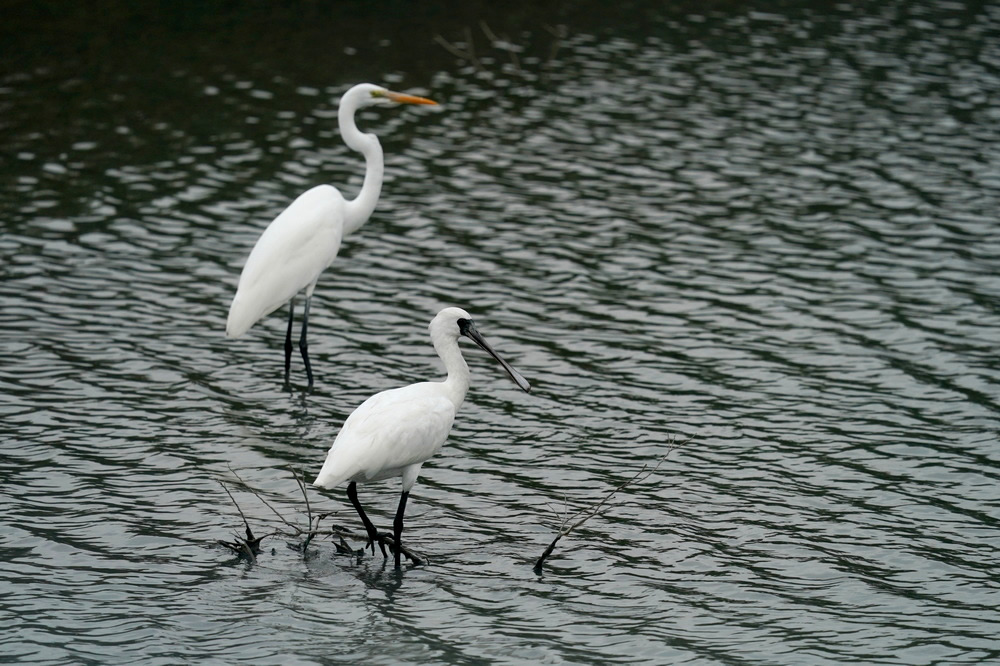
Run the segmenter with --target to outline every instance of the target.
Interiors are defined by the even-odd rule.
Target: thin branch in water
[[[243,521],[245,526],[249,529],[247,520],[240,507],[231,493],[225,483],[220,480],[219,482],[222,487],[227,494],[239,513]]]
[[[306,536],[299,549],[304,553],[312,540],[319,532],[319,525],[321,520],[329,514],[322,514],[317,517],[314,526],[312,512],[305,483],[293,467],[289,468],[299,487],[304,499],[307,513],[308,529]]]
[[[331,514],[327,513],[316,515],[314,519],[305,484],[299,474],[294,469],[289,468],[305,500],[308,524],[306,528],[296,525],[287,519],[259,492],[248,484],[230,465],[229,470],[239,481],[243,489],[252,494],[266,506],[284,524],[287,529],[283,530],[277,530],[271,534],[279,534],[287,538],[298,539],[304,537],[301,542],[292,547],[306,555],[306,549],[311,542],[319,533],[319,528],[321,521]]]
[[[534,564],[535,573],[541,573],[544,562],[550,556],[558,542],[593,517],[599,514],[604,506],[620,491],[631,484],[643,482],[656,472],[677,445],[671,438],[668,449],[650,470],[648,464],[644,464],[635,475],[619,484],[596,503],[577,512],[570,517],[564,518],[556,535]],[[691,438],[687,438],[682,444],[689,442]]]
[[[421,565],[426,563],[426,558],[419,555],[404,545],[400,544],[399,546],[401,554],[405,556],[412,561],[414,565]],[[395,552],[397,545],[393,537],[389,534],[379,533],[379,540],[390,548],[392,552]]]
[[[303,495],[306,506],[308,524],[312,527],[312,515],[311,508],[305,484],[300,476],[293,467],[289,467],[289,468]]]
[[[474,43],[471,30],[467,25],[464,29],[466,39],[466,43],[469,55],[471,60],[478,65],[479,62],[475,55],[474,49],[475,49]]]
[[[281,535],[287,538],[302,539],[298,544],[288,546],[303,553],[305,558],[307,549],[313,539],[321,534],[320,525],[331,513],[314,514],[309,499],[306,485],[301,475],[293,468],[288,468],[304,497],[308,524],[305,528],[295,524],[287,519],[255,489],[250,486],[230,465],[230,470],[242,489],[252,494],[273,512],[285,527],[258,538],[254,537],[245,515],[224,481],[219,481],[236,508],[244,523],[247,536],[245,540],[237,535],[233,542],[218,540],[219,543],[235,553],[254,561],[260,551],[259,544],[262,539],[274,535]],[[351,539],[365,541],[368,535],[352,534],[343,527],[332,525],[329,531],[330,535],[338,539],[334,543],[338,553],[354,555],[358,552],[349,547],[344,537],[345,533]],[[417,565],[425,563],[427,558],[401,544],[399,552]],[[378,540],[381,545],[386,546],[395,551],[397,545],[390,534],[380,532]]]
[[[338,535],[340,540],[334,543],[334,544],[338,554],[347,554],[349,555],[354,554],[354,550],[349,547],[343,536]]]
[[[519,47],[515,46],[505,34],[499,37],[494,33],[485,21],[479,20],[479,27],[493,47],[507,52],[511,60],[511,63],[517,73],[522,74],[518,58],[516,53]]]
[[[549,56],[544,66],[547,70],[552,65],[561,46],[561,42],[565,39],[568,33],[567,27],[562,24],[553,27],[547,24],[543,24],[543,27],[554,39],[551,46]]]
[[[468,50],[464,50],[446,40],[439,34],[434,35],[434,41],[454,56],[460,59],[469,61],[479,73],[485,71],[481,64],[474,54],[471,38],[471,33],[466,28]]]
[[[257,491],[248,484],[228,463],[227,466],[232,474],[237,478],[244,489],[252,494],[268,508],[272,511],[277,518],[283,523],[290,528],[297,530],[299,528],[290,522],[269,502]]]
[[[367,534],[354,533],[341,525],[331,525],[331,534],[340,541],[335,543],[338,554],[358,555],[364,552],[365,546],[357,550],[351,549],[345,539],[345,535],[355,541],[367,541]],[[400,552],[416,565],[424,564],[428,561],[427,557],[416,552],[402,544]],[[395,540],[391,534],[384,532],[378,532],[378,542],[394,551],[396,547]]]
[[[260,537],[254,537],[253,533],[244,514],[232,494],[223,482],[219,481],[224,490],[227,494],[243,520],[245,528],[245,538],[235,534],[234,541],[230,542],[218,540],[218,543],[230,550],[239,557],[244,557],[253,563],[256,562],[256,555],[260,553],[260,544],[263,539],[273,535],[273,533],[264,535]]]
[[[479,20],[479,26],[482,31],[489,41],[496,47],[496,45],[500,40],[492,31],[489,26],[484,20]]]
[[[223,546],[241,558],[245,558],[252,563],[256,563],[256,555],[260,553],[260,542],[269,535],[265,535],[256,539],[247,525],[245,538],[238,535],[234,535],[234,541],[230,542],[222,540],[217,540],[217,543]]]

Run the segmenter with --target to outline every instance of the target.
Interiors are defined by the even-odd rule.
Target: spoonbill
[[[448,437],[457,411],[463,402],[470,383],[469,369],[457,342],[460,336],[467,337],[492,356],[523,391],[530,392],[530,384],[492,348],[478,331],[468,312],[454,306],[440,311],[429,324],[431,340],[447,371],[447,378],[441,382],[422,382],[377,393],[362,403],[345,421],[313,485],[330,490],[348,480],[347,495],[365,525],[373,555],[377,541],[385,557],[385,548],[379,540],[379,534],[358,501],[357,484],[402,476],[402,490],[393,525],[395,567],[400,569],[401,539],[404,513],[408,497],[423,464],[440,450]]]
[[[285,345],[285,383],[289,380],[295,295],[305,288],[305,299],[299,348],[306,370],[309,388],[313,386],[313,375],[308,355],[307,330],[311,299],[320,275],[336,258],[343,236],[358,230],[370,217],[378,201],[383,180],[384,169],[383,150],[375,134],[363,134],[356,126],[354,115],[360,108],[377,105],[412,104],[435,105],[434,101],[421,97],[395,92],[376,85],[364,83],[352,87],[341,98],[338,115],[340,132],[347,146],[365,156],[366,172],[362,187],[355,199],[348,201],[331,185],[318,185],[303,193],[272,221],[262,234],[246,260],[227,319],[226,334],[230,339],[241,336],[260,319],[286,303],[290,303]]]

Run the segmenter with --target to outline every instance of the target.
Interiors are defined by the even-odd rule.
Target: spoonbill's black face
[[[492,356],[503,368],[517,385],[525,392],[530,392],[530,385],[525,378],[505,361],[499,355],[486,341],[476,328],[471,319],[459,318],[457,322],[460,334],[470,339],[474,342],[481,348]]]

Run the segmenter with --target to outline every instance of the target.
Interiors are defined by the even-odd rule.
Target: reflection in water
[[[725,3],[673,13],[634,5],[566,15],[488,14],[489,29],[522,49],[489,48],[470,16],[435,17],[386,18],[387,37],[352,46],[337,9],[267,26],[301,26],[300,40],[221,39],[256,23],[199,14],[149,24],[145,42],[64,40],[48,54],[20,48],[0,86],[5,122],[0,165],[3,437],[3,656],[56,662],[242,660],[470,662],[480,660],[679,662],[871,661],[890,653],[903,663],[973,663],[996,659],[997,397],[998,271],[995,92],[999,15],[995,8],[921,2],[744,11]],[[306,561],[276,538],[256,566],[233,565],[213,544],[241,523],[216,482],[235,469],[285,516],[301,513],[301,498],[286,469],[316,470],[346,415],[368,395],[438,373],[423,322],[444,305],[465,306],[534,385],[530,396],[496,376],[486,358],[469,358],[476,381],[446,448],[425,467],[407,509],[416,547],[432,561],[397,575],[378,558],[344,560],[324,541]],[[318,371],[315,393],[284,393],[271,341],[285,330],[279,315],[239,342],[223,338],[225,313],[246,249],[292,196],[322,181],[356,193],[363,174],[336,134],[335,101],[351,82],[373,79],[440,99],[445,108],[430,121],[410,111],[359,117],[361,128],[377,127],[386,149],[386,181],[378,211],[319,282],[311,349]],[[671,436],[693,436],[649,481],[623,489],[607,512],[564,541],[538,578],[530,566],[550,539],[560,511],[590,502],[662,455]],[[381,528],[390,524],[399,486],[373,486],[372,517]],[[459,62],[432,41],[435,32],[465,49],[464,25],[477,42],[476,63]],[[312,504],[343,524],[353,513],[344,497],[313,495]],[[250,496],[238,497],[250,521],[263,533],[274,515]],[[79,61],[57,57],[69,43],[86,44]],[[135,15],[118,9],[104,20],[124,26]],[[554,36],[543,27],[567,26],[551,61]],[[427,38],[427,51],[406,50],[415,33]],[[309,47],[330,40],[331,63]]]

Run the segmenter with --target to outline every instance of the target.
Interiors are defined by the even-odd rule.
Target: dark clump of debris
[[[245,530],[246,534],[245,538],[238,535],[234,535],[234,541],[230,542],[218,539],[218,543],[231,551],[241,559],[245,559],[251,562],[256,561],[256,556],[261,553],[260,545],[261,541],[269,535],[265,535],[261,537],[254,537],[250,526],[246,525]]]

